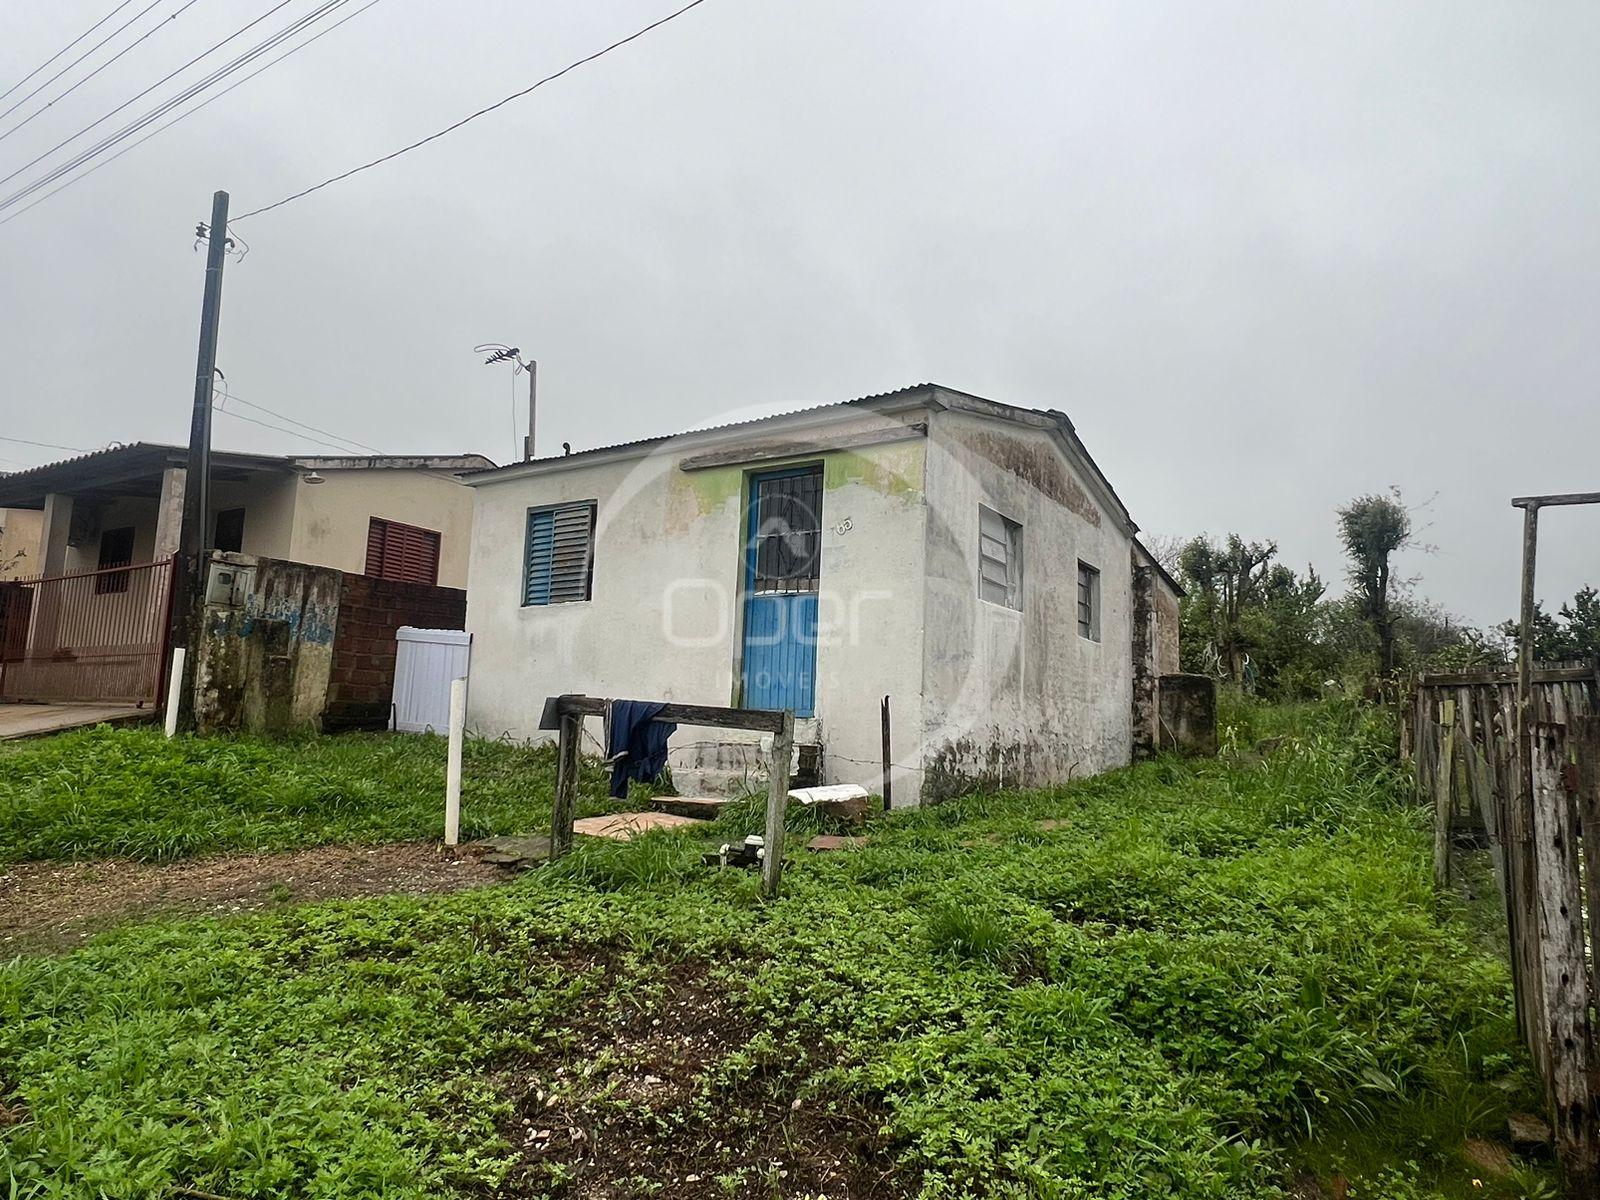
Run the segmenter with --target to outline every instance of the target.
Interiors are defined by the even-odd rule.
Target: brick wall
[[[464,590],[385,580],[346,573],[343,579],[324,726],[328,730],[362,727],[383,728],[388,725],[396,656],[395,631],[402,626],[460,630],[465,628],[466,596]]]

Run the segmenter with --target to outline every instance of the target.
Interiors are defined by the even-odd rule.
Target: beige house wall
[[[213,530],[219,512],[245,508],[242,553],[357,573],[364,573],[369,519],[376,516],[440,532],[439,585],[464,589],[471,541],[472,493],[448,471],[398,468],[320,470],[324,483],[309,484],[297,473],[259,473],[243,481],[215,480],[210,493],[208,529]],[[103,505],[96,521],[79,520],[83,530],[79,545],[66,545],[60,571],[89,571],[97,568],[102,531],[127,526],[136,528],[133,561],[146,562],[175,550],[157,546],[162,503],[159,499],[124,497]],[[43,559],[44,513],[25,510],[0,510],[0,568],[13,556],[13,545],[27,552],[8,577],[38,574],[45,570]],[[181,479],[175,502],[181,503]]]
[[[0,579],[16,579],[36,574],[40,572],[43,513],[35,510],[21,509],[0,509]]]
[[[364,573],[369,519],[374,516],[439,532],[440,538],[439,586],[466,588],[471,542],[474,493],[446,470],[400,469],[321,469],[325,482],[311,485],[299,479],[294,485],[291,539],[286,559],[356,573]],[[250,547],[247,516],[246,552],[268,554]],[[282,501],[277,501],[271,511],[281,513]]]

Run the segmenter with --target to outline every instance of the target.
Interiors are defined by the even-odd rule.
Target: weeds
[[[382,841],[441,836],[446,739],[432,735],[358,734],[281,741],[246,737],[165,739],[159,730],[101,727],[44,739],[6,744],[0,750],[0,861],[118,857],[162,861],[231,849],[279,849],[349,841]],[[548,824],[555,776],[553,747],[471,739],[465,748],[461,832],[464,839],[529,830]],[[590,764],[580,783],[582,814],[610,811],[600,768]]]
[[[710,963],[705,981],[763,1040],[706,1067],[706,1079],[782,1061],[804,1097],[834,1096],[873,1113],[899,1162],[898,1189],[931,1200],[974,1196],[1213,1200],[1282,1195],[1302,1171],[1348,1177],[1355,1197],[1536,1197],[1548,1176],[1531,1165],[1474,1189],[1461,1139],[1493,1133],[1509,1105],[1538,1103],[1516,1045],[1506,970],[1463,926],[1438,921],[1424,821],[1405,803],[1382,722],[1356,706],[1329,705],[1299,712],[1284,744],[1261,761],[1146,764],[1058,789],[974,797],[873,822],[869,844],[848,854],[794,857],[779,902],[760,904],[749,873],[704,871],[694,839],[662,833],[625,845],[591,844],[513,887],[441,897],[299,905],[229,921],[160,922],[118,930],[63,958],[20,959],[0,970],[0,1103],[27,1117],[0,1132],[0,1175],[22,1197],[135,1197],[181,1186],[232,1196],[410,1197],[515,1193],[520,1151],[504,1134],[495,1079],[572,1034],[575,1021],[649,1010],[675,963]],[[704,1176],[705,1195],[792,1195],[764,1162]],[[699,1092],[659,1118],[665,1128],[725,1119]]]

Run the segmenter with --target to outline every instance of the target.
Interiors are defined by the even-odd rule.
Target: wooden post
[[[1593,1046],[1588,1014],[1589,1005],[1577,837],[1576,802],[1568,787],[1576,784],[1576,773],[1567,770],[1565,726],[1540,722],[1532,728],[1533,817],[1538,877],[1538,928],[1544,1004],[1540,1031],[1545,1040],[1546,1087],[1552,1111],[1558,1157],[1566,1193],[1573,1198],[1600,1195],[1600,1131],[1596,1127],[1589,1080]]]
[[[564,714],[560,716],[558,746],[557,781],[552,813],[550,856],[552,863],[572,849],[581,744],[582,715]]]
[[[881,701],[881,736],[882,770],[881,790],[884,802],[884,811],[888,813],[892,809],[891,790],[892,785],[891,728],[890,697],[886,694]]]
[[[1455,714],[1456,705],[1454,700],[1446,699],[1441,704],[1441,748],[1434,776],[1434,877],[1436,889],[1442,892],[1449,887],[1449,857],[1453,808],[1452,793],[1454,778]]]
[[[761,870],[761,887],[764,897],[773,898],[778,894],[782,873],[785,829],[793,739],[794,718],[792,712],[785,712],[781,730],[774,734],[771,753],[769,793],[765,834],[765,853]]]

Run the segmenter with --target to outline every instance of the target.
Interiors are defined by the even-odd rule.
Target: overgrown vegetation
[[[165,739],[157,728],[100,727],[49,738],[0,744],[0,861],[125,857],[156,862],[224,850],[282,849],[347,841],[387,841],[441,836],[446,740],[432,735],[359,734],[280,741],[246,737]],[[462,835],[466,839],[547,826],[553,797],[554,749],[472,739],[464,748]],[[608,810],[601,771],[592,765],[585,770],[580,793],[584,814]]]
[[[761,904],[752,874],[702,870],[694,837],[657,833],[629,845],[591,844],[514,886],[441,898],[322,903],[237,920],[151,923],[112,933],[70,956],[16,960],[0,976],[0,1187],[19,1197],[149,1197],[183,1187],[233,1197],[577,1196],[599,1194],[586,1146],[625,1147],[606,1157],[608,1196],[1257,1197],[1304,1189],[1303,1171],[1349,1177],[1352,1196],[1522,1196],[1540,1174],[1476,1186],[1459,1156],[1464,1135],[1495,1136],[1509,1105],[1530,1102],[1517,1060],[1506,971],[1453,920],[1440,920],[1431,888],[1425,816],[1406,806],[1380,717],[1343,704],[1304,710],[1265,762],[1157,762],[1045,792],[981,795],[874,823],[864,849],[796,859],[779,902]],[[847,1187],[820,1183],[819,1147],[873,1168]],[[648,1075],[626,1074],[642,1044],[696,1046]],[[1229,715],[1243,739],[1273,721],[1251,704]]]
[[[1281,702],[1304,701],[1326,694],[1392,695],[1406,672],[1498,667],[1511,663],[1520,626],[1514,619],[1485,630],[1462,621],[1419,593],[1419,580],[1395,574],[1395,557],[1414,543],[1415,510],[1406,506],[1397,490],[1357,498],[1337,511],[1337,528],[1347,559],[1348,594],[1333,596],[1314,566],[1299,572],[1276,560],[1278,543],[1250,541],[1231,533],[1224,538],[1152,539],[1153,552],[1188,591],[1181,604],[1181,649],[1183,670],[1210,675],[1244,691]],[[1538,607],[1533,625],[1535,657],[1542,662],[1600,658],[1600,592],[1585,586],[1553,615]]]

